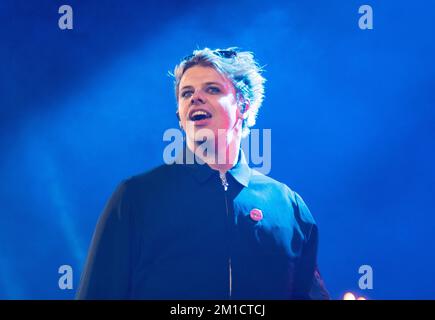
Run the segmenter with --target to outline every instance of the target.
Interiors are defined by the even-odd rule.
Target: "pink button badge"
[[[250,211],[250,215],[251,219],[253,219],[255,221],[259,221],[263,219],[263,215],[261,210],[255,208]]]

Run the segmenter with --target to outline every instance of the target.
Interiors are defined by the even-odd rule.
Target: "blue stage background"
[[[372,299],[435,299],[435,243],[433,236],[435,221],[435,142],[435,70],[434,57],[435,3],[421,0],[409,1],[219,1],[211,2],[185,1],[174,3],[159,1],[42,1],[2,0],[0,4],[0,203],[0,299],[70,299],[74,297],[96,221],[108,198],[120,180],[162,164],[163,132],[168,128],[177,126],[172,80],[167,74],[180,59],[196,48],[237,46],[254,52],[266,71],[266,98],[258,118],[257,128],[272,128],[272,177],[284,182],[303,196],[320,226],[319,265],[333,299],[339,299],[348,290]],[[74,11],[74,30],[60,30],[58,8],[63,4],[70,4]],[[360,30],[358,7],[364,4],[372,5],[374,13],[374,30]],[[60,290],[58,268],[66,263],[74,269],[74,290]],[[358,289],[359,265],[373,266],[373,290]]]

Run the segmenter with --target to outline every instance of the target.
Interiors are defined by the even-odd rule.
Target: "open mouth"
[[[189,115],[189,119],[192,121],[198,121],[211,118],[212,116],[210,113],[204,110],[193,110]]]

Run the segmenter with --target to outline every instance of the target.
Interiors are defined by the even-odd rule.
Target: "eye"
[[[187,98],[191,96],[193,92],[191,91],[193,90],[186,90],[182,92],[181,95],[182,98]]]
[[[221,91],[219,87],[215,86],[211,86],[207,87],[207,90],[206,90],[208,93],[215,94],[221,93]]]

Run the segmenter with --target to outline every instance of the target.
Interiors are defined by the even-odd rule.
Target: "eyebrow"
[[[225,87],[220,83],[216,82],[207,82],[203,85],[217,85],[221,87]],[[180,88],[180,92],[185,89],[190,89],[194,87],[190,85],[186,85],[188,86],[182,86],[184,87]]]

